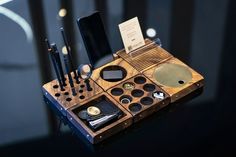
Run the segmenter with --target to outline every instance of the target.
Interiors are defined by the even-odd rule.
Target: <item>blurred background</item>
[[[63,26],[68,36],[76,65],[89,62],[76,22],[77,18],[87,15],[96,10],[100,11],[113,52],[123,48],[122,42],[118,28],[118,24],[133,17],[138,16],[144,37],[153,39],[160,38],[165,49],[186,63],[205,77],[205,88],[203,94],[193,100],[183,104],[173,112],[169,112],[157,121],[152,119],[148,122],[142,123],[141,128],[133,134],[142,135],[143,146],[152,145],[148,148],[140,150],[141,146],[135,148],[131,145],[138,142],[134,135],[129,142],[129,134],[124,136],[124,141],[118,141],[122,144],[129,144],[131,150],[139,149],[141,153],[150,152],[151,148],[159,148],[160,154],[178,153],[191,151],[201,153],[204,149],[209,155],[222,154],[229,156],[233,154],[233,141],[235,141],[236,121],[234,100],[236,84],[233,76],[236,68],[235,59],[235,26],[236,1],[231,0],[142,0],[35,0],[0,0],[0,80],[1,84],[0,97],[0,150],[9,152],[26,151],[28,147],[34,150],[46,149],[57,152],[57,147],[70,146],[80,145],[81,154],[90,152],[81,146],[81,143],[73,141],[77,137],[68,135],[70,131],[64,125],[65,136],[58,137],[54,135],[57,128],[57,121],[55,116],[49,108],[44,104],[41,89],[42,85],[55,78],[54,71],[50,68],[51,64],[44,43],[44,38],[47,37],[58,45],[59,51],[64,46],[59,27]],[[152,141],[147,133],[150,128],[154,129]],[[116,147],[109,146],[110,152]],[[55,149],[49,149],[53,144]],[[154,146],[150,142],[157,142]],[[123,152],[129,152],[126,148]]]

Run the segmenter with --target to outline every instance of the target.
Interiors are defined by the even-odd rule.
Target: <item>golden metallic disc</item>
[[[135,86],[134,83],[128,82],[127,82],[123,84],[123,88],[126,90],[133,90]]]
[[[192,80],[192,74],[188,67],[177,64],[169,63],[165,63],[160,66],[156,68],[153,75],[156,81],[162,85],[172,87],[181,87],[185,85],[187,83]]]
[[[93,116],[99,115],[101,113],[100,109],[94,106],[91,106],[87,108],[87,111],[88,115]]]

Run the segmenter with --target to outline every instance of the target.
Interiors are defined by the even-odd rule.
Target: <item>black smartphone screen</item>
[[[78,26],[80,30],[84,43],[90,62],[94,67],[96,63],[98,61],[105,56],[109,54],[112,54],[112,51],[109,44],[108,39],[105,32],[101,17],[100,16],[99,12],[96,12],[88,16],[80,18],[77,21]]]

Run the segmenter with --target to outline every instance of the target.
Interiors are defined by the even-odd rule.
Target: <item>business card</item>
[[[143,36],[138,19],[139,18],[135,17],[131,19],[120,24],[119,23],[119,28],[126,53],[128,53],[138,48],[139,48],[146,44],[145,43]]]

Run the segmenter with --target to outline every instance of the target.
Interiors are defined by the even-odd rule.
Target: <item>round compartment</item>
[[[111,65],[113,66],[108,66],[102,69],[100,73],[100,77],[104,80],[110,82],[115,82],[123,80],[126,76],[127,75],[127,71],[122,67],[117,65]]]
[[[134,103],[129,105],[129,110],[133,112],[137,112],[141,110],[142,108],[142,106],[138,103]]]
[[[140,100],[141,104],[146,105],[151,105],[153,103],[153,99],[149,97],[145,97]]]
[[[145,94],[144,93],[142,90],[138,89],[134,89],[131,93],[132,96],[135,97],[141,97]]]
[[[131,82],[127,82],[123,84],[123,88],[126,90],[133,90],[135,88],[135,84]]]
[[[58,85],[54,85],[53,88],[55,88],[55,89],[59,87]]]
[[[55,96],[58,97],[60,96],[60,93],[56,93]]]
[[[134,82],[137,84],[144,84],[146,82],[146,78],[142,77],[143,76],[139,76],[134,78]]]
[[[115,88],[111,90],[111,94],[115,96],[119,96],[123,94],[124,91],[120,88]]]
[[[163,99],[165,98],[165,93],[164,93],[160,91],[157,91],[153,92],[152,96],[156,99],[164,100]]]
[[[65,92],[64,95],[69,95],[69,92]]]
[[[72,100],[71,98],[66,98],[66,102],[67,100],[68,102]]]
[[[156,85],[148,83],[149,84],[145,84],[143,87],[144,90],[148,92],[150,92],[154,91],[156,87],[154,86]]]
[[[84,88],[86,86],[84,85],[80,85],[81,88]]]
[[[83,99],[86,97],[83,95],[82,95],[78,98]]]
[[[120,102],[123,104],[128,104],[132,102],[132,97],[128,95],[124,95],[120,97]]]

